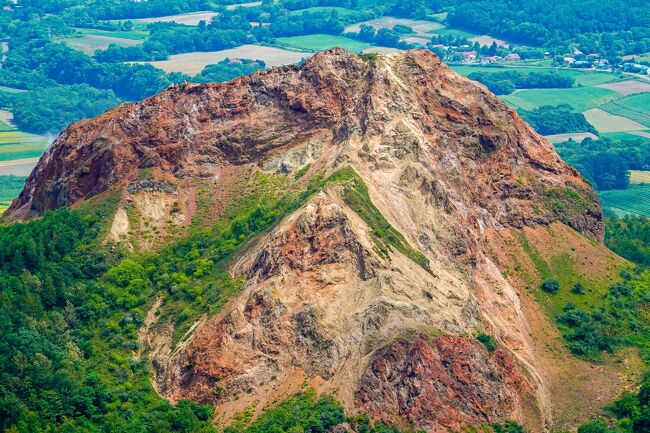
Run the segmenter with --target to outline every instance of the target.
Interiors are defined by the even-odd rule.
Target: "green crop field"
[[[601,107],[604,110],[612,114],[626,117],[650,128],[650,92],[627,96],[617,99]]]
[[[458,29],[449,27],[441,27],[443,28],[433,29],[428,32],[431,36],[440,35],[451,35],[455,37],[466,38],[468,39],[479,36],[477,34]]]
[[[64,42],[70,47],[90,55],[94,54],[98,50],[103,50],[114,44],[122,47],[126,47],[138,45],[142,43],[142,39],[120,37],[104,34],[82,34],[82,35],[64,39]]]
[[[604,191],[599,194],[604,208],[610,209],[619,216],[627,214],[633,214],[642,215],[650,217],[650,184],[642,185],[630,185],[627,189],[619,190]]]
[[[650,142],[650,131],[636,131],[637,133],[639,132],[643,133],[644,132],[648,134],[648,137],[646,137],[629,132],[619,132],[603,133],[599,135],[602,137],[617,140],[641,139],[644,139]]]
[[[6,123],[0,120],[0,132],[5,132],[14,130],[14,128],[13,128]]]
[[[18,159],[38,157],[42,154],[47,142],[46,138],[21,132],[14,129],[6,130],[0,132],[0,161],[9,161]]]
[[[276,38],[276,41],[284,45],[301,49],[312,51],[317,51],[326,50],[335,47],[340,47],[355,52],[359,52],[371,47],[373,46],[370,44],[354,40],[346,37],[340,36],[321,34],[313,34],[304,36],[282,37]]]
[[[77,32],[83,35],[106,36],[119,38],[126,39],[141,40],[145,40],[149,33],[148,31],[144,31],[135,29],[130,31],[111,31],[94,29],[78,28],[74,28]]]
[[[504,100],[513,106],[519,109],[530,110],[543,105],[551,105],[568,104],[576,111],[584,111],[602,105],[618,98],[620,95],[611,90],[593,87],[578,87],[580,88],[558,89],[535,89],[523,90],[510,95],[503,96]]]

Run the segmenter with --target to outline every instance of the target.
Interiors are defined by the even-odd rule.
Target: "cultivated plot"
[[[650,91],[650,82],[644,82],[633,80],[629,80],[625,81],[621,81],[613,83],[609,83],[597,85],[597,87],[606,88],[617,92],[624,95],[629,95],[641,93],[648,92]]]
[[[650,92],[632,95],[619,98],[603,106],[602,108],[609,113],[626,117],[646,126],[644,129],[650,129]]]
[[[149,62],[144,62],[169,72],[181,72],[194,75],[202,71],[205,66],[217,63],[227,58],[237,58],[256,59],[263,60],[267,66],[277,66],[297,63],[303,59],[310,57],[312,53],[300,52],[265,46],[251,44],[241,46],[236,48],[218,51],[206,52],[197,52],[174,55],[170,56],[169,60]]]
[[[650,184],[650,171],[632,170],[630,172],[630,183],[633,184]]]
[[[218,12],[208,11],[200,11],[191,13],[172,15],[159,17],[145,18],[138,19],[137,21],[145,23],[162,22],[173,22],[186,25],[197,26],[201,20],[209,23],[213,17],[217,16]]]
[[[620,97],[621,96],[612,90],[593,87],[580,87],[576,88],[556,89],[532,89],[520,91],[514,94],[503,96],[503,100],[520,109],[529,110],[545,105],[552,105],[567,104],[577,111],[584,111],[601,105],[607,103]]]
[[[396,25],[402,25],[410,27],[413,29],[415,34],[430,38],[431,36],[430,32],[435,30],[444,28],[443,24],[436,22],[421,20],[416,20],[390,17],[386,16],[354,24],[345,28],[345,32],[359,32],[361,25],[368,25],[373,27],[378,30],[384,28],[392,29]]]
[[[650,216],[650,184],[630,185],[627,189],[619,190],[604,191],[599,194],[604,207],[610,209],[619,216],[623,216],[627,214],[632,214]]]
[[[507,48],[509,47],[509,45],[506,41],[499,39],[497,39],[487,35],[481,35],[483,36],[479,36],[471,38],[469,40],[474,43],[474,42],[478,42],[481,46],[485,45],[490,46],[494,43],[496,43],[498,47],[499,46]]]
[[[596,130],[602,133],[617,132],[640,131],[648,129],[649,128],[626,117],[611,114],[598,108],[594,108],[583,112],[583,113],[588,122],[596,128]]]
[[[28,176],[36,165],[39,159],[37,156],[32,158],[25,158],[16,160],[6,161],[0,161],[0,175]]]
[[[90,55],[94,54],[98,50],[105,50],[112,44],[123,47],[135,46],[141,44],[142,40],[118,37],[102,35],[86,34],[82,36],[65,39],[65,44],[72,48]]]
[[[628,134],[630,134],[635,135],[640,137],[649,138],[650,140],[650,132],[648,131],[629,131]]]
[[[545,138],[550,142],[554,144],[559,143],[565,142],[569,140],[572,140],[580,143],[587,138],[595,140],[599,138],[595,134],[588,132],[581,132],[579,133],[570,133],[560,134],[546,135]]]
[[[335,47],[340,47],[353,52],[360,52],[372,46],[371,44],[366,43],[342,36],[322,34],[307,35],[288,37],[277,37],[276,41],[284,45],[304,50],[316,52],[326,50]]]

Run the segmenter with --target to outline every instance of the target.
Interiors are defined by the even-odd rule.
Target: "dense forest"
[[[442,2],[452,7],[448,20],[451,25],[470,30],[502,37],[515,42],[537,46],[543,46],[551,50],[561,51],[571,44],[576,44],[584,52],[602,53],[608,57],[614,57],[626,54],[642,53],[650,51],[650,15],[648,2],[641,0],[528,0],[524,1],[508,0],[451,0]]]
[[[573,166],[599,190],[624,189],[629,185],[628,170],[650,170],[650,146],[648,140],[643,138],[633,138],[622,140],[616,140],[603,138],[596,140],[588,138],[580,143],[571,141],[555,145],[557,151],[563,159]]]

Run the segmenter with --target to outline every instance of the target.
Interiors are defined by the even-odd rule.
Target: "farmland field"
[[[515,107],[520,109],[529,110],[545,105],[551,105],[568,104],[576,111],[585,111],[616,99],[619,95],[615,92],[611,90],[594,87],[577,87],[579,88],[557,89],[535,89],[523,90],[514,94],[503,96],[504,100]]]
[[[278,66],[296,63],[300,61],[304,58],[310,57],[311,53],[292,51],[279,48],[256,45],[251,44],[225,50],[209,52],[197,52],[175,55],[170,56],[169,60],[162,61],[146,62],[156,67],[164,70],[168,72],[181,72],[194,75],[202,71],[205,66],[217,63],[227,58],[239,58],[258,59],[262,60],[269,66]]]
[[[33,157],[31,158],[26,158],[7,161],[0,161],[0,176],[5,175],[28,176],[31,172],[37,163],[39,159],[38,157]]]
[[[633,80],[628,80],[612,83],[601,84],[597,86],[599,87],[606,88],[627,96],[628,95],[636,94],[650,91],[650,82],[644,82]]]
[[[24,158],[36,157],[40,156],[45,148],[47,140],[42,137],[24,133],[13,130],[8,132],[0,132],[0,161],[7,161]]]
[[[144,41],[149,33],[147,30],[138,30],[136,29],[128,31],[121,31],[117,30],[113,31],[94,29],[90,29],[78,27],[74,29],[80,34],[85,35],[107,36],[125,39],[130,39]]]
[[[632,139],[645,138],[650,140],[650,133],[645,131],[629,131],[625,132],[620,132],[604,133],[600,133],[601,137],[617,140],[627,140]]]
[[[599,194],[604,207],[609,209],[616,213],[619,217],[628,214],[634,214],[648,216],[650,217],[650,184],[643,185],[631,185],[627,189],[619,190],[604,191]]]
[[[354,24],[345,28],[345,32],[358,32],[363,24],[368,25],[373,27],[378,30],[382,28],[387,28],[391,29],[396,25],[404,25],[413,28],[415,34],[431,38],[431,32],[435,30],[444,28],[444,25],[436,22],[421,20],[417,20],[402,18],[397,18],[385,16],[385,17],[378,18]]]
[[[632,170],[630,172],[630,183],[633,184],[650,184],[650,171]]]
[[[122,47],[126,47],[138,45],[142,43],[142,40],[138,39],[118,37],[113,36],[90,34],[85,34],[78,37],[73,37],[65,39],[65,44],[72,48],[90,55],[94,54],[98,50],[104,50],[109,47],[109,45],[114,44]]]
[[[615,100],[603,106],[602,109],[612,114],[623,116],[633,120],[646,126],[644,129],[650,129],[650,92],[642,93],[643,94],[632,95]]]
[[[636,122],[628,118],[611,114],[598,108],[594,108],[583,112],[583,113],[589,123],[595,127],[597,131],[602,133],[617,132],[640,131],[647,129],[647,127]]]
[[[486,35],[481,35],[483,36],[479,36],[468,39],[472,42],[479,42],[480,45],[487,45],[489,46],[493,44],[491,43],[496,43],[498,46],[509,47],[509,43],[503,40],[494,38],[490,36]]]
[[[218,15],[218,12],[208,11],[203,11],[201,12],[197,12],[174,15],[165,16],[149,18],[142,18],[136,20],[144,23],[163,22],[174,22],[180,24],[195,26],[202,20],[209,23],[213,17]]]
[[[584,139],[588,138],[595,139],[599,138],[594,134],[589,132],[580,132],[578,133],[568,133],[562,134],[546,135],[545,137],[549,142],[554,143],[560,143],[571,140],[581,143]]]
[[[276,38],[276,41],[284,45],[315,52],[329,49],[335,47],[341,47],[353,52],[359,52],[371,47],[373,45],[341,36],[330,35],[322,34],[315,34],[311,35]]]

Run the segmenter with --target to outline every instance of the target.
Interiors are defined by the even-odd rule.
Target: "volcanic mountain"
[[[228,263],[228,273],[243,283],[240,288],[217,312],[205,314],[177,339],[172,321],[163,323],[157,311],[164,299],[155,301],[141,330],[142,353],[155,366],[152,380],[158,392],[172,402],[186,399],[214,405],[223,420],[250,406],[258,412],[307,384],[337,397],[351,413],[362,412],[389,424],[434,432],[459,431],[466,427],[514,418],[533,431],[574,425],[614,396],[623,379],[601,366],[598,374],[613,377],[606,383],[598,382],[586,363],[573,358],[559,341],[558,333],[533,295],[543,276],[536,263],[564,256],[577,272],[605,279],[617,273],[622,261],[600,244],[603,237],[602,213],[596,193],[581,176],[558,157],[551,145],[484,87],[453,72],[429,51],[417,50],[385,55],[355,55],[340,48],[317,54],[302,65],[276,68],[222,83],[175,85],[145,101],[121,105],[98,117],[76,123],[64,131],[44,155],[5,217],[16,220],[32,218],[53,209],[116,193],[119,203],[107,230],[105,243],[139,251],[155,250],[186,235],[196,226],[206,227],[228,216],[226,208],[265,188],[296,198],[270,229],[247,241]],[[569,416],[564,409],[578,398],[588,402]]]

